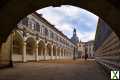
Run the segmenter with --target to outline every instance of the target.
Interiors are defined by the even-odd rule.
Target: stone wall
[[[2,43],[0,51],[0,68],[3,67],[8,66],[12,66],[11,61],[11,52],[12,48],[11,50],[12,45],[11,44],[12,40],[11,36],[12,38],[11,34],[7,39],[6,42]]]
[[[116,34],[113,32],[109,35],[109,36],[97,50],[96,50],[95,54],[96,58],[95,56],[97,62],[103,65],[109,69],[111,70],[112,69],[120,69],[120,41]]]

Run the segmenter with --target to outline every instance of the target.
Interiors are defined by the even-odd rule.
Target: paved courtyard
[[[35,63],[37,62],[20,63],[15,63],[14,66],[16,67],[12,68],[4,69],[0,70],[0,80],[108,80],[105,76],[104,71],[96,64],[94,60],[90,60],[86,61],[82,60],[71,61],[73,60],[67,61],[68,60],[64,61],[43,61],[39,62]]]

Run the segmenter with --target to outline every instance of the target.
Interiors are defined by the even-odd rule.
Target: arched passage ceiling
[[[54,6],[67,5],[71,5],[83,8],[90,11],[95,14],[102,18],[104,20],[111,26],[114,31],[116,31],[117,34],[120,38],[120,20],[119,22],[120,16],[120,5],[119,0],[0,0],[0,39],[3,41],[5,41],[7,37],[14,27],[16,27],[17,22],[21,20],[22,18],[31,13],[41,8],[47,7],[50,6]]]

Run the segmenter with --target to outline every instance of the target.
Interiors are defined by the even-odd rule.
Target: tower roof
[[[71,41],[75,44],[79,43],[79,38],[78,38],[76,33],[76,29],[74,28],[73,32],[73,36],[71,37]]]

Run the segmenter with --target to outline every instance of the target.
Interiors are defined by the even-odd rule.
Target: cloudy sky
[[[76,7],[68,5],[64,5],[60,7],[52,7],[52,6],[41,9],[37,11],[38,13],[42,14],[43,18],[45,18],[49,22],[54,25],[55,25],[55,27],[61,31],[70,38],[71,38],[73,33],[73,29],[76,28],[77,30],[77,35],[79,38],[79,40],[86,42],[86,41],[93,40],[95,36],[96,28],[98,20],[98,17],[95,15],[83,9]]]

